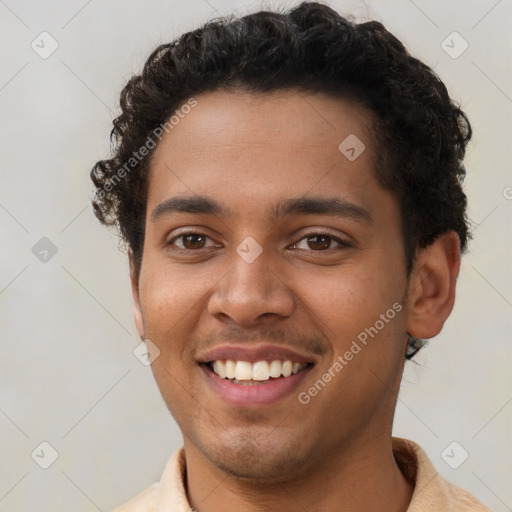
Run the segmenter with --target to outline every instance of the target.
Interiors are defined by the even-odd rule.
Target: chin
[[[200,446],[200,450],[210,463],[229,475],[236,478],[263,484],[274,483],[280,483],[295,479],[299,470],[303,469],[305,462],[309,458],[307,454],[298,453],[304,451],[304,447],[300,442],[292,443],[288,440],[276,440],[270,442],[271,432],[261,436],[257,439],[252,435],[247,434],[237,437],[228,435],[223,444]]]

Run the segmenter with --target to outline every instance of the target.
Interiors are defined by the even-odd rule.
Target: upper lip
[[[203,353],[198,358],[198,363],[208,363],[217,360],[229,360],[255,362],[265,360],[269,361],[276,360],[309,363],[313,363],[314,359],[310,356],[299,353],[289,348],[274,345],[264,344],[253,346],[249,346],[245,345],[226,345],[218,346]]]

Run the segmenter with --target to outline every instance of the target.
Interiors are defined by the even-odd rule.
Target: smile
[[[304,362],[293,362],[289,360],[259,360],[254,362],[229,360],[216,360],[200,364],[208,391],[206,393],[213,393],[216,399],[220,399],[221,403],[239,408],[265,407],[282,400],[297,392],[302,387],[301,383],[315,364]]]
[[[286,378],[296,374],[307,367],[310,363],[275,360],[270,361],[262,360],[254,362],[227,360],[216,360],[209,363],[210,369],[221,378],[228,380],[237,384],[246,385],[262,383],[271,379]]]

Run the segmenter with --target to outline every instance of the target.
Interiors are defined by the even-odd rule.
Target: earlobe
[[[408,295],[408,315],[407,332],[416,338],[428,339],[438,335],[452,310],[455,299],[456,280],[460,269],[460,244],[459,237],[453,230],[440,236],[429,246],[419,251],[410,277]]]
[[[141,340],[145,339],[144,333],[142,309],[140,304],[139,283],[137,272],[136,272],[132,254],[130,250],[129,254],[130,276],[131,285],[133,302],[134,312],[134,316],[135,324]]]

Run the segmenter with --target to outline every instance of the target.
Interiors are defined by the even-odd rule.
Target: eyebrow
[[[373,223],[373,218],[367,210],[360,206],[338,198],[310,197],[300,197],[280,200],[269,209],[269,216],[275,221],[294,215],[309,215],[318,214]],[[154,222],[163,217],[177,212],[224,217],[232,216],[230,209],[213,199],[206,196],[192,196],[188,197],[175,197],[167,199],[156,206],[151,215],[151,220]]]

